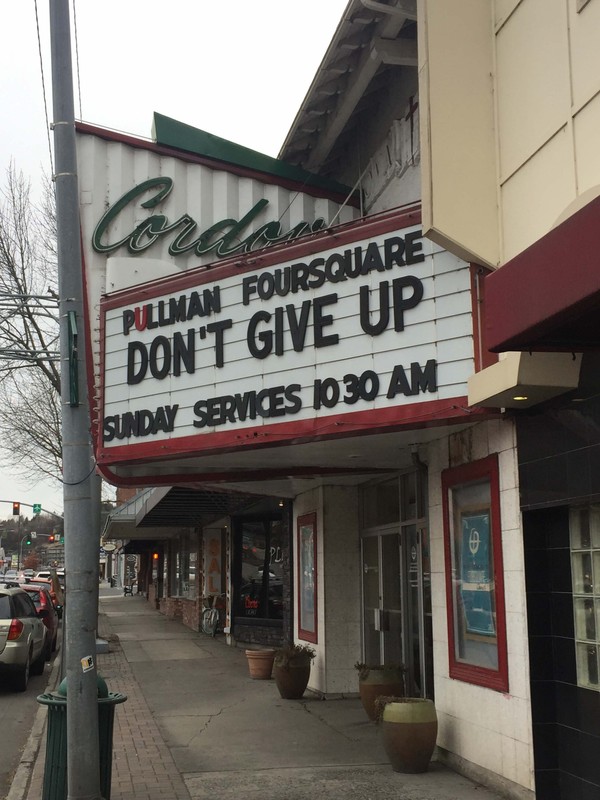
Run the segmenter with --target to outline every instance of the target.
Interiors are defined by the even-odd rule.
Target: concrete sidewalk
[[[101,589],[99,634],[109,641],[109,654],[98,654],[98,669],[112,691],[127,694],[127,703],[116,706],[111,800],[227,800],[231,798],[282,800],[313,800],[318,797],[370,800],[499,800],[499,796],[434,762],[426,774],[406,775],[393,772],[387,761],[374,724],[368,720],[358,699],[321,700],[308,696],[300,701],[281,700],[273,681],[250,680],[243,648],[227,647],[219,637],[213,640],[161,615],[141,597],[123,597],[119,590]],[[45,749],[44,725],[46,710],[41,707],[34,730],[8,799],[13,800],[41,800]]]

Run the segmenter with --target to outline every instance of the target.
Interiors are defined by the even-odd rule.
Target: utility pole
[[[50,0],[50,19],[54,129],[55,175],[59,293],[63,478],[65,561],[68,584],[68,615],[66,631],[67,718],[67,800],[101,800],[100,781],[96,655],[99,531],[93,526],[92,487],[94,469],[85,359],[87,334],[83,312],[84,307],[80,235],[69,9],[69,0]]]

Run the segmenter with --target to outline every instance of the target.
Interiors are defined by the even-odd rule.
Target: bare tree
[[[0,441],[6,455],[3,460],[11,465],[13,471],[31,480],[42,475],[60,478],[61,471],[59,331],[57,294],[56,223],[53,190],[49,183],[40,206],[36,206],[32,200],[30,183],[11,164],[6,173],[6,183],[0,194]]]

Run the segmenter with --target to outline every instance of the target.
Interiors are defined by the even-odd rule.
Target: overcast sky
[[[275,157],[313,78],[345,8],[348,0],[304,0],[300,4],[285,0],[107,0],[76,0],[73,18],[77,25],[77,44],[72,43],[75,84],[75,113],[85,121],[150,138],[153,112],[161,113]],[[48,121],[52,121],[49,0],[2,0],[0,11],[0,95],[3,107],[0,147],[2,177],[11,160],[30,180],[37,196],[42,173],[51,174],[43,85],[45,89]],[[0,468],[0,501],[38,502],[51,511],[62,511],[61,487],[38,483],[34,488],[15,481],[10,470]],[[0,518],[8,517],[13,509],[5,502],[0,503]],[[40,63],[36,17],[36,5],[42,54]],[[22,511],[30,517],[31,508]]]

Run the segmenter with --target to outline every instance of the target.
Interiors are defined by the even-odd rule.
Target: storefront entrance
[[[424,514],[425,481],[421,470],[365,487],[362,493],[362,516],[364,524],[361,533],[361,558],[363,617],[363,657],[366,664],[387,664],[402,663],[406,668],[406,687],[410,695],[433,697],[430,570],[428,531]]]

